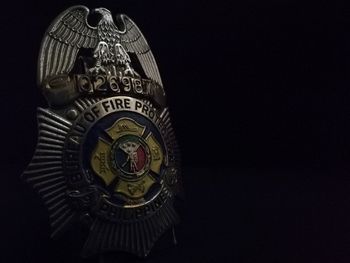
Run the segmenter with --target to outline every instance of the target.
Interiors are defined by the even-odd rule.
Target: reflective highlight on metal
[[[38,121],[39,137],[35,153],[31,162],[22,177],[35,188],[43,199],[49,210],[53,237],[57,237],[69,227],[83,222],[89,226],[89,234],[81,253],[86,256],[112,251],[126,251],[142,256],[146,256],[160,236],[178,222],[178,216],[173,207],[174,198],[180,191],[180,170],[179,152],[165,102],[165,93],[156,62],[144,36],[134,22],[125,15],[118,15],[113,19],[111,12],[104,8],[94,9],[94,13],[99,15],[99,20],[96,26],[88,25],[89,8],[82,6],[74,6],[61,13],[49,27],[43,39],[39,57],[38,70],[38,82],[47,100],[49,108],[38,108]]]

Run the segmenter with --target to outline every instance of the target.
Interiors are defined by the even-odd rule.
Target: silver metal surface
[[[180,192],[180,167],[179,152],[165,102],[165,94],[156,62],[144,36],[134,22],[125,15],[117,15],[114,20],[110,11],[104,8],[94,9],[94,13],[99,15],[99,21],[95,27],[88,24],[89,9],[84,6],[74,6],[61,13],[50,26],[45,34],[40,51],[38,67],[38,83],[49,104],[49,108],[38,108],[38,124],[39,134],[37,146],[32,160],[22,177],[35,188],[43,199],[49,210],[53,237],[57,237],[68,228],[83,222],[88,222],[89,234],[81,253],[86,256],[113,251],[126,251],[142,256],[146,256],[158,238],[178,222],[178,216],[173,207],[174,197]]]

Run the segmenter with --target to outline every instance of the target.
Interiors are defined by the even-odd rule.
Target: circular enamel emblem
[[[171,195],[170,190],[174,182],[168,178],[174,178],[174,169],[176,160],[171,133],[171,129],[167,122],[169,122],[166,112],[160,114],[153,108],[140,100],[128,97],[119,96],[101,100],[85,109],[76,120],[67,138],[66,143],[65,163],[66,171],[70,176],[70,188],[73,197],[79,196],[76,192],[81,192],[85,183],[85,189],[94,189],[96,197],[96,202],[90,204],[96,214],[113,221],[124,220],[125,208],[129,208],[128,213],[128,219],[141,217],[143,213],[155,213]],[[72,167],[70,163],[78,164]],[[144,210],[141,214],[139,210]]]
[[[83,164],[85,173],[92,172],[101,186],[108,190],[114,203],[120,205],[122,202],[124,205],[133,204],[141,204],[151,199],[159,192],[163,171],[165,167],[165,145],[158,129],[148,118],[139,114],[140,113],[129,112],[127,117],[117,113],[106,116],[94,124],[83,145]]]

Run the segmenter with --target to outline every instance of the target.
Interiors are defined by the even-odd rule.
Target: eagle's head
[[[110,22],[113,22],[112,14],[111,13],[108,9],[104,8],[97,8],[93,10],[93,13],[96,13],[101,15],[102,16],[101,20],[106,20]]]

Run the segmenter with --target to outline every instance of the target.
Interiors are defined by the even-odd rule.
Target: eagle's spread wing
[[[84,6],[73,6],[62,13],[57,17],[47,30],[43,39],[39,55],[38,76],[38,82],[40,86],[47,76],[62,74],[67,74],[72,70],[78,52],[80,48],[93,48],[97,45],[98,41],[97,29],[87,24],[87,17],[89,13],[89,9]]]
[[[136,54],[145,73],[147,77],[155,81],[163,87],[161,79],[157,65],[152,52],[145,38],[135,23],[127,16],[122,14],[117,16],[117,21],[122,23],[123,29],[120,33],[120,37],[121,45],[125,48],[127,52],[134,53]]]

